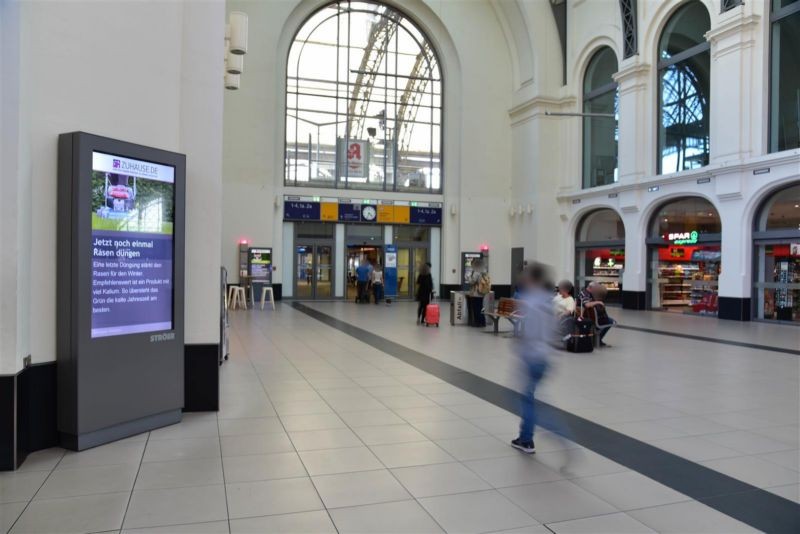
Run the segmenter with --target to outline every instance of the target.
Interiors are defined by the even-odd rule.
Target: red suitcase
[[[437,327],[439,326],[440,316],[440,308],[438,304],[427,304],[425,311],[425,322],[426,326],[434,325]]]

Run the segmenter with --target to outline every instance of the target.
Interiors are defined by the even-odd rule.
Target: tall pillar
[[[711,66],[710,93],[710,162],[720,164],[734,162],[762,154],[765,123],[763,97],[767,82],[764,68],[764,59],[759,53],[763,48],[755,46],[761,38],[760,15],[753,13],[748,15],[742,6],[722,15],[722,21],[705,35],[710,44]]]
[[[651,97],[652,71],[650,65],[638,62],[638,55],[622,62],[620,70],[613,76],[618,85],[619,97],[619,112],[618,129],[619,133],[618,154],[619,182],[623,184],[636,184],[654,172],[655,129],[653,124],[652,101]]]

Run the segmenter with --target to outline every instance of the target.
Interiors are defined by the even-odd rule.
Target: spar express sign
[[[667,236],[667,240],[676,245],[688,245],[697,243],[699,234],[696,230],[689,232],[683,232],[669,233]]]

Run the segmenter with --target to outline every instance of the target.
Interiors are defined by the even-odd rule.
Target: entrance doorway
[[[721,220],[715,207],[705,198],[689,197],[667,203],[653,216],[647,240],[648,249],[649,307],[668,311],[716,316],[718,311],[718,280],[721,269]]]
[[[333,256],[333,246],[329,244],[324,244],[310,242],[295,244],[295,283],[294,294],[296,299],[325,299],[332,298],[333,294],[334,267]]]
[[[383,259],[383,247],[375,246],[351,245],[347,247],[346,262],[347,283],[346,286],[346,298],[351,301],[355,301],[357,294],[357,278],[356,269],[367,260],[373,266],[380,265],[382,269]]]
[[[411,299],[415,298],[415,284],[416,278],[422,265],[429,261],[428,248],[414,248],[398,247],[397,252],[397,281],[398,293],[397,297],[400,299]]]

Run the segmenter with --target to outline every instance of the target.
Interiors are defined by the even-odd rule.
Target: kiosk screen
[[[173,243],[175,200],[175,167],[93,151],[91,183],[92,205],[92,269],[91,288],[92,294],[91,337],[95,338],[173,329]]]

